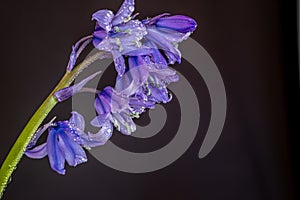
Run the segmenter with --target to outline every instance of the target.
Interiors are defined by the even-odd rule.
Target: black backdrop
[[[200,43],[210,54],[219,68],[225,84],[228,100],[228,110],[226,122],[221,138],[211,153],[203,159],[198,159],[197,155],[203,136],[200,131],[192,145],[182,157],[170,166],[161,170],[144,174],[129,174],[110,169],[89,155],[89,162],[74,168],[67,167],[67,176],[59,176],[51,170],[47,158],[39,161],[23,158],[17,168],[3,198],[8,200],[23,199],[133,199],[202,199],[206,200],[223,199],[243,199],[247,200],[270,199],[295,199],[295,157],[296,143],[295,139],[296,129],[296,118],[292,115],[298,111],[299,90],[297,56],[296,1],[263,0],[230,0],[226,1],[204,0],[179,1],[169,0],[160,1],[156,0],[146,1],[136,0],[136,11],[141,12],[141,17],[152,16],[163,12],[186,14],[195,18],[199,25],[192,37]],[[90,21],[91,15],[94,11],[104,8],[116,10],[122,1],[65,0],[61,1],[34,0],[30,1],[20,1],[0,2],[1,44],[1,91],[0,162],[2,163],[11,146],[30,117],[58,81],[65,69],[71,46],[76,40],[92,31],[94,23]],[[200,102],[202,120],[200,124],[200,129],[206,130],[209,117],[209,101],[207,91],[201,77],[190,77],[202,98]],[[57,115],[61,118],[68,118],[72,106],[69,102],[56,107],[50,116]],[[177,66],[183,72],[185,66]]]

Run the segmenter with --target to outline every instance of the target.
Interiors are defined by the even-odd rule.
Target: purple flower
[[[156,63],[149,61],[148,56],[130,56],[128,59],[129,69],[123,76],[118,78],[115,87],[116,91],[124,95],[129,97],[129,104],[131,108],[133,113],[139,114],[143,112],[148,108],[154,108],[154,104],[159,103],[166,103],[170,101],[172,97],[168,90],[167,91],[167,86],[169,83],[178,81],[178,76],[176,75],[176,71],[169,69],[167,66],[162,68],[158,67]]]
[[[181,61],[181,54],[177,47],[178,43],[188,38],[192,32],[196,29],[197,25],[196,21],[188,17],[183,15],[179,15],[169,16],[169,14],[165,13],[149,19],[143,20],[142,23],[146,26],[147,30],[147,35],[145,35],[146,41],[146,45],[154,49],[162,49],[165,55],[168,59],[168,63],[173,64],[177,61],[179,64]],[[160,62],[164,62],[162,56],[159,51],[156,51],[155,54],[152,54],[152,60],[160,60]]]
[[[93,43],[96,48],[104,51],[111,52],[114,60],[116,70],[120,76],[124,74],[126,68],[125,65],[125,61],[123,55],[129,55],[133,53],[136,55],[143,54],[148,51],[142,47],[141,41],[146,33],[146,29],[144,25],[138,20],[132,20],[131,14],[133,13],[134,9],[134,0],[125,0],[115,16],[112,11],[108,10],[100,10],[93,14],[92,19],[96,21],[96,25],[95,30],[93,34]]]
[[[84,131],[85,123],[83,118],[80,114],[76,112],[72,112],[71,118],[67,121],[60,121],[53,123],[53,120],[39,129],[36,133],[33,138],[29,144],[25,153],[28,157],[38,159],[42,158],[48,155],[49,160],[51,168],[60,174],[65,174],[65,160],[71,166],[76,166],[87,161],[87,157],[83,147],[88,148],[101,145],[105,143],[110,136],[100,130],[97,134],[85,134]],[[40,137],[48,129],[48,134],[47,141],[40,145],[36,146],[37,141]]]
[[[102,92],[98,93],[95,102],[95,108],[98,114],[98,116],[91,121],[91,124],[96,127],[100,127],[106,129],[111,132],[113,127],[113,126],[119,131],[123,134],[129,135],[137,129],[132,119],[132,114],[130,110],[129,103],[129,99],[121,94],[116,92],[112,87],[105,87]]]

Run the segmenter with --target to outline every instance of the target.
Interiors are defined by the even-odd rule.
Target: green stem
[[[89,57],[71,71],[67,71],[60,81],[54,89],[44,101],[38,109],[31,118],[21,133],[7,156],[1,167],[0,172],[0,198],[1,198],[6,187],[9,181],[12,174],[23,155],[26,148],[34,134],[38,128],[45,118],[58,102],[54,95],[55,92],[70,85],[78,75],[78,74],[92,63],[101,57],[102,52],[97,52],[97,53]]]

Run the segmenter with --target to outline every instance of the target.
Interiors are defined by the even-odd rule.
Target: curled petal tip
[[[133,13],[135,8],[134,7],[134,0],[125,0],[121,6],[119,10],[115,16],[112,22],[113,25],[117,25],[122,23],[129,19],[130,19],[131,14]]]
[[[92,15],[92,20],[93,20],[97,21],[98,25],[103,29],[107,31],[107,32],[111,30],[112,26],[111,22],[114,17],[114,15],[112,11],[108,10],[100,10],[96,12]]]

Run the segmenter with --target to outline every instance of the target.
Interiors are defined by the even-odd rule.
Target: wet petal
[[[109,10],[100,10],[98,11],[92,15],[92,20],[96,20],[99,26],[105,30],[106,30],[106,32],[110,31],[112,26],[112,24],[111,23],[114,16],[113,12]]]
[[[96,134],[92,133],[87,133],[89,134],[85,137],[83,145],[86,147],[94,147],[98,146],[103,145],[109,140],[112,135],[113,131],[113,127],[110,121],[108,121],[103,124],[102,124],[101,128]]]
[[[69,122],[72,126],[73,126],[77,128],[81,131],[84,131],[85,127],[85,121],[83,116],[77,112],[75,111],[74,111],[70,113],[72,113],[71,119],[70,117]]]
[[[154,77],[154,79],[158,79],[164,81],[170,77],[170,80],[176,80],[176,78],[174,76],[176,75],[176,71],[169,68],[160,69],[154,68],[149,68],[149,72],[152,77]],[[175,82],[177,81],[172,81]]]
[[[103,29],[98,30],[94,31],[93,36],[93,45],[97,48],[101,43],[107,36],[107,32]]]
[[[129,114],[125,112],[120,112],[122,113],[113,113],[113,121],[114,125],[118,131],[125,135],[129,135],[136,130],[136,127],[132,119],[129,115]]]
[[[150,28],[148,29],[148,33],[146,36],[147,39],[155,43],[159,48],[163,50],[168,58],[169,62],[171,64],[177,61],[179,64],[181,59],[181,54],[179,50],[168,40],[167,40],[165,35],[157,30],[152,28]]]
[[[184,33],[179,32],[174,30],[163,28],[158,28],[155,30],[159,31],[160,34],[163,35],[164,38],[168,41],[172,43],[179,43],[185,40],[190,36],[192,32]]]
[[[122,77],[118,77],[117,81],[116,82],[115,88],[117,92],[121,93],[126,96],[129,96],[135,93],[147,80],[149,74],[148,69],[149,68],[145,65],[140,65],[142,66],[134,67],[130,67],[130,68]],[[133,58],[129,58],[129,59],[131,63],[131,59],[135,59]],[[132,61],[131,66],[132,65],[134,65]]]
[[[146,45],[152,49],[152,53],[150,54],[151,56],[152,61],[156,64],[154,65],[160,69],[165,68],[168,66],[166,60],[161,53],[156,45],[151,41],[148,41]]]
[[[58,140],[55,129],[54,128],[50,128],[49,134],[47,140],[47,151],[51,168],[57,172],[57,173],[62,174],[64,175],[65,173],[64,164],[65,166],[65,159],[63,153],[59,147],[58,146]]]
[[[94,105],[94,106],[96,110],[99,115],[103,114],[110,113],[111,109],[110,101],[107,100],[104,96],[99,93],[95,100]]]
[[[168,63],[171,64],[175,64],[176,60],[180,65],[181,61],[181,55],[180,51],[178,54],[168,51],[166,51],[164,52],[166,56],[168,59]]]
[[[45,143],[43,144],[38,146],[32,149],[28,150],[25,151],[25,155],[31,158],[38,159],[45,157],[47,154],[47,144]]]
[[[128,98],[127,98],[122,94],[119,93],[112,88],[113,87],[108,86],[103,89],[103,90],[99,95],[99,96],[103,96],[108,101],[111,108],[111,112],[118,112],[126,108],[128,108]]]
[[[69,137],[63,130],[59,129],[57,133],[58,135],[58,146],[64,156],[64,157],[70,166],[76,166],[87,161],[87,157],[85,152],[82,147]]]
[[[99,36],[98,38],[94,36],[93,41],[93,45],[94,45],[96,49],[103,51],[110,52],[111,54],[113,47],[111,43],[111,39],[108,37],[103,38],[103,40],[100,40]]]
[[[119,76],[122,76],[124,73],[126,68],[125,63],[124,57],[117,51],[113,51],[112,53],[114,61],[115,68]]]
[[[96,127],[100,127],[105,123],[108,121],[109,121],[109,116],[110,114],[108,113],[106,114],[100,114],[93,119],[90,123],[92,126]]]
[[[151,49],[147,47],[143,47],[145,46],[141,47],[137,47],[139,48],[133,47],[128,47],[125,52],[125,49],[123,52],[124,55],[129,56],[136,56],[151,55],[153,53],[153,49]]]
[[[123,55],[133,55],[134,52],[138,53],[139,55],[144,54],[145,56],[146,47],[143,46],[141,40],[147,33],[146,28],[140,21],[136,20],[132,20],[125,24],[118,27],[113,27],[115,28],[115,32],[114,33],[110,35],[111,43],[115,52],[113,52],[114,56],[115,57]]]
[[[170,102],[172,98],[169,93],[167,89],[166,88],[166,87],[159,88],[152,85],[152,84],[148,84],[150,85],[148,86],[151,92],[151,97],[150,95],[149,99],[156,102],[157,103],[162,103],[160,102],[166,103]]]
[[[155,106],[155,102],[150,101],[137,98],[131,98],[129,102],[129,104],[131,108],[133,113],[137,113],[139,114],[143,113],[146,109],[153,109]]]
[[[119,10],[115,16],[112,22],[113,25],[117,25],[122,23],[129,19],[131,15],[134,11],[134,0],[125,0],[121,6]]]
[[[196,21],[193,19],[189,17],[182,15],[175,15],[173,16],[161,17],[156,20],[156,25],[157,27],[170,29],[183,33],[193,32],[196,29],[197,25]]]
[[[64,88],[58,91],[54,94],[57,100],[60,102],[64,101],[71,97],[75,94],[79,92],[88,82],[94,78],[99,74],[102,72],[100,71],[101,72],[97,72],[91,75],[80,82],[72,86]]]

